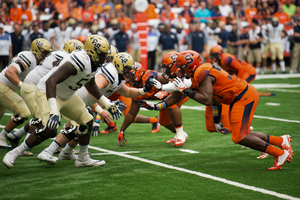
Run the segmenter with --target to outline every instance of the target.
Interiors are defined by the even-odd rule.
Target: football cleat
[[[12,147],[13,146],[8,145],[6,141],[6,137],[4,137],[0,136],[0,149],[11,149]]]
[[[87,152],[86,155],[84,159],[79,159],[81,158],[76,159],[75,163],[75,167],[93,167],[102,166],[106,164],[107,163],[103,160],[95,160],[90,158]]]
[[[269,157],[269,154],[267,153],[261,152],[261,155],[256,158],[259,159],[265,159]]]
[[[14,134],[14,132],[13,132],[6,134],[7,139],[11,144],[13,148],[16,148],[19,144],[19,142],[20,138],[16,137]]]
[[[151,133],[156,133],[160,131],[160,124],[158,119],[156,122],[152,124],[152,129]]]
[[[107,134],[112,132],[118,130],[118,128],[116,124],[115,126],[111,127],[109,126],[104,130],[101,131],[100,134]]]
[[[32,156],[35,155],[31,152],[27,151],[25,151],[22,156]]]
[[[289,154],[290,152],[293,156],[293,152],[291,147],[291,143],[289,143],[293,140],[291,140],[291,136],[289,135],[285,135],[281,136],[283,139],[283,141],[280,147],[282,149],[289,151]]]
[[[290,163],[291,162],[293,157],[292,153],[288,152],[290,151],[284,150],[284,154],[280,156],[276,157],[275,158],[275,162],[273,166],[267,169],[270,170],[280,170],[283,166],[285,163],[286,162]]]
[[[55,165],[57,160],[57,158],[53,156],[53,154],[49,152],[49,151],[45,149],[45,150],[42,151],[37,157],[38,160],[39,158],[40,162],[45,162],[50,165]]]
[[[174,144],[175,147],[182,147],[185,142],[187,141],[188,137],[187,133],[184,132],[184,134],[177,135],[177,137],[175,138],[177,138]]]
[[[170,140],[166,141],[167,144],[171,143],[175,143],[176,141],[176,137],[171,138]]]
[[[62,150],[59,155],[58,158],[58,160],[74,160],[78,159],[78,156],[72,153],[66,153]]]
[[[18,154],[17,149],[12,149],[14,150],[9,151],[4,157],[2,161],[3,164],[9,169],[11,169],[13,167],[14,163],[19,157],[20,155]]]

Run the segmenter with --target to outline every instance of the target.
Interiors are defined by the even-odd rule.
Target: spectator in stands
[[[56,11],[60,14],[62,14],[62,19],[65,20],[68,16],[69,18],[69,8],[68,1],[64,0],[59,0],[59,1],[55,3],[55,5]]]
[[[117,19],[112,19],[110,24],[111,28],[110,26],[107,30],[108,39],[111,40],[112,40],[113,36],[118,32],[119,32],[119,23]]]
[[[91,23],[94,19],[94,13],[90,8],[90,4],[88,3],[84,3],[83,5],[83,9],[81,15],[83,16],[81,17],[84,23]]]
[[[123,9],[126,16],[132,19],[134,18],[134,11],[133,13],[134,7],[134,0],[124,0],[124,2]]]
[[[244,12],[245,14],[246,19],[250,22],[252,21],[253,17],[255,17],[255,15],[256,15],[258,11],[256,7],[255,8],[256,4],[255,6],[255,1],[251,0],[249,3],[249,5],[245,10]]]
[[[190,6],[189,2],[185,2],[184,5],[183,9],[181,13],[182,16],[186,19],[186,23],[188,23],[192,20],[194,16],[190,8]]]
[[[117,18],[120,24],[121,23],[125,25],[125,31],[128,31],[130,28],[132,23],[133,23],[131,18],[130,20],[130,18],[126,16],[124,12],[120,12],[119,14],[118,12],[118,18]]]
[[[33,25],[33,31],[29,36],[28,43],[31,44],[35,39],[40,38],[44,38],[44,35],[43,34],[39,32],[39,28],[40,24],[37,22],[36,21]]]
[[[233,8],[232,10],[231,6],[228,5],[227,0],[221,0],[221,5],[218,6],[220,12],[223,17],[227,17],[229,14],[229,13],[233,11]]]
[[[155,65],[156,61],[156,47],[157,49],[160,34],[159,31],[154,28],[154,24],[151,22],[149,22],[149,29],[147,41],[148,41],[148,69],[153,70],[154,70]]]
[[[253,17],[251,25],[252,29],[249,32],[249,39],[248,54],[247,59],[248,63],[254,66],[254,62],[256,62],[256,68],[257,74],[259,73],[262,59],[261,58],[261,43],[264,39],[263,35],[262,34],[261,29],[258,25],[258,21],[255,17],[254,19]]]
[[[2,9],[0,9],[0,23],[2,23],[6,25],[10,25],[10,21],[9,16],[6,15],[4,10]]]
[[[10,10],[8,6],[7,7],[7,2],[6,1],[2,1],[1,4],[0,8],[4,11],[5,15],[8,16],[10,15],[9,10]]]
[[[294,46],[292,54],[292,62],[291,69],[290,73],[297,73],[297,69],[300,56],[300,15],[297,20],[297,24],[298,25],[294,26]]]
[[[211,14],[210,9],[209,11],[206,7],[206,4],[203,0],[200,4],[200,8],[196,10],[195,15],[196,19],[197,17],[198,19],[201,23],[206,23],[208,19],[212,18],[211,17]]]
[[[279,23],[284,24],[288,23],[289,22],[290,22],[289,16],[288,14],[283,12],[283,8],[282,5],[279,5],[278,10],[279,11],[275,13],[274,16],[278,18],[279,22]]]
[[[16,21],[17,20],[17,16],[18,12],[20,9],[18,6],[18,0],[14,0],[13,2],[13,6],[10,10],[10,17],[11,21]]]
[[[217,39],[219,38],[219,34],[221,31],[221,30],[217,25],[217,24],[216,20],[210,20],[209,19],[208,24],[205,28],[205,30],[207,41],[207,47],[206,51],[209,52],[210,52],[211,47],[216,45],[218,44]]]
[[[238,45],[237,28],[237,23],[238,22],[234,21],[230,24],[232,25],[232,29],[230,33],[229,31],[228,42],[227,41],[228,46],[228,53],[232,54],[233,55],[237,56],[238,50]]]
[[[177,0],[168,0],[169,5],[172,7],[176,5],[177,5]]]
[[[21,33],[24,37],[26,46],[25,44],[25,50],[30,50],[31,42],[29,45],[28,39],[29,41],[29,36],[31,32],[31,23],[29,21],[25,21],[23,24],[23,28]]]
[[[67,27],[65,21],[60,21],[59,27],[55,27],[54,32],[55,33],[51,36],[50,41],[51,41],[53,45],[56,50],[62,50],[65,42],[71,39],[71,32],[74,30],[70,27]]]
[[[69,3],[69,17],[74,18],[74,19],[82,21],[82,15],[83,9],[82,7],[77,5],[77,1],[72,1],[74,2]]]
[[[49,41],[50,41],[51,35],[51,31],[49,31],[49,21],[45,20],[42,22],[42,29],[43,31],[42,32],[44,36],[44,38],[48,40]]]
[[[291,19],[292,23],[297,24],[298,20],[298,18],[300,15],[300,6],[297,6],[296,9],[296,11],[294,15],[292,15]]]
[[[38,8],[38,13],[41,14],[47,15],[51,15],[53,16],[55,11],[55,7],[52,3],[52,0],[43,0],[45,1],[41,2]]]
[[[183,28],[183,24],[179,23],[180,24],[177,24],[175,28],[176,28],[176,33],[179,43],[179,47],[177,48],[180,48],[176,50],[179,52],[182,52],[188,49],[188,46],[186,40],[187,33],[186,32]]]
[[[264,1],[262,4],[262,10],[260,11],[260,15],[261,14],[263,18],[267,18],[271,17],[272,13],[271,7],[269,7],[269,5],[267,1]]]
[[[223,50],[226,54],[228,50],[227,47],[227,43],[229,38],[229,34],[227,30],[225,28],[225,24],[226,26],[225,22],[221,21],[219,22],[219,26],[221,30],[219,34],[219,38],[216,38],[219,45],[223,47]]]
[[[247,57],[248,51],[247,53],[247,48],[249,41],[249,23],[247,22],[243,24],[242,23],[243,33],[240,37],[238,42],[241,46],[240,51],[240,59],[246,61],[247,61]]]
[[[279,5],[277,1],[278,0],[268,0],[268,5],[270,9],[272,15],[276,13],[278,11],[278,7]]]
[[[4,24],[2,23],[0,23],[0,72],[6,67],[9,61],[12,57],[12,44],[10,34],[6,32],[4,32]]]
[[[170,23],[173,19],[174,21],[175,16],[173,12],[171,10],[171,6],[169,5],[167,5],[166,9],[162,11],[160,18],[163,22],[168,23]]]
[[[113,40],[115,41],[116,47],[119,51],[120,52],[126,52],[128,51],[129,41],[129,37],[127,33],[125,31],[125,26],[124,24],[120,24],[119,28],[119,32],[114,35],[112,39]]]
[[[110,6],[111,9],[113,9],[115,5],[109,0],[105,0],[103,4],[102,3],[102,8],[104,8],[106,6]]]
[[[171,31],[171,24],[166,24],[165,29],[165,31],[161,33],[159,40],[159,45],[161,45],[161,50],[160,55],[164,55],[170,52],[176,51],[175,48],[175,44],[178,48],[178,39],[176,34],[172,32]]]
[[[293,4],[291,4],[291,0],[286,0],[284,4],[282,5],[283,9],[283,12],[288,14],[290,18],[293,14],[297,13],[296,12],[296,6]]]
[[[18,10],[18,14],[17,15],[16,20],[21,23],[25,21],[27,21],[31,22],[33,18],[33,16],[31,10],[27,8],[27,2],[26,0],[22,0],[21,4],[21,8],[22,9]]]
[[[139,39],[137,29],[137,25],[134,23],[132,23],[130,28],[127,32],[128,35],[130,40],[130,53],[135,61],[140,62],[140,56],[139,47],[140,49],[139,43]]]
[[[24,37],[21,33],[22,31],[22,27],[20,23],[15,23],[14,26],[14,32],[10,33],[12,44],[12,48],[13,56],[15,56],[20,52],[26,49],[26,42]]]
[[[206,55],[207,57],[207,50],[206,52],[207,46],[207,42],[205,34],[201,29],[201,24],[198,20],[198,22],[196,22],[196,26],[193,24],[189,24],[193,26],[192,30],[188,35],[187,39],[188,47],[189,50],[193,50],[199,53],[201,57],[201,58],[204,62]]]

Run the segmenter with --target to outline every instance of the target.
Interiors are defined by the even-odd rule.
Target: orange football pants
[[[216,128],[215,128],[213,116],[212,109],[212,105],[210,106],[206,106],[205,113],[205,123],[207,131],[212,132],[216,132]],[[221,116],[221,121],[220,121],[226,129],[228,129],[231,133],[232,131],[232,129],[229,120],[229,105],[222,104],[222,112],[220,118]]]
[[[238,143],[247,135],[249,135],[249,130],[254,114],[256,108],[259,100],[259,95],[257,91],[252,85],[248,84],[248,85],[241,93],[237,95],[235,99],[230,105],[229,118],[232,129],[232,139],[234,143]]]
[[[174,105],[167,108],[167,109],[161,110],[159,112],[159,123],[163,126],[167,126],[171,124],[172,122],[168,112],[168,109],[172,109],[173,108],[177,107],[178,105],[179,109],[185,102],[189,100],[189,97],[183,95],[179,102],[175,104]]]
[[[248,71],[244,73],[241,79],[242,79],[248,82],[249,83],[251,83],[255,78],[257,74],[256,69],[251,66],[251,70]]]

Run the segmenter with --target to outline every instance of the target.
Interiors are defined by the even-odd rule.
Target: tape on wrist
[[[103,110],[98,104],[94,109],[98,114],[99,112],[99,114],[103,112]]]
[[[22,81],[21,80],[18,84],[18,87],[20,87],[20,89],[22,85]]]
[[[109,99],[107,99],[103,94],[98,101],[106,108],[109,108],[110,107],[110,103]]]
[[[52,98],[54,97],[48,99],[48,103],[50,110],[50,114],[53,114],[58,115],[57,105],[56,100],[56,98]]]
[[[141,96],[142,95],[146,94],[143,87],[142,89],[141,87],[140,92]]]

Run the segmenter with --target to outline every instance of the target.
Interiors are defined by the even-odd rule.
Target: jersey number
[[[82,87],[83,85],[82,81],[88,81],[88,79],[83,78],[77,82],[77,83],[75,84],[79,86],[74,88],[71,86],[69,86],[69,90],[70,89],[74,91]]]

